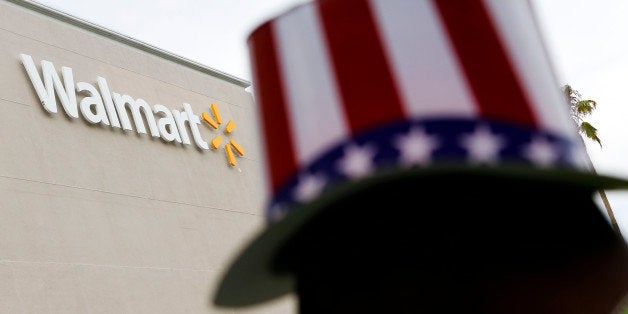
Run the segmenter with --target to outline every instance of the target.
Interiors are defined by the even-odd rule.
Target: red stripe
[[[481,0],[435,0],[439,12],[442,20],[445,25],[460,62],[464,68],[464,72],[479,105],[479,110],[483,117],[516,123],[528,126],[536,126],[536,119],[517,78],[496,31],[492,24],[486,8]]]
[[[282,78],[281,78],[271,23],[267,23],[258,28],[249,40],[253,75],[255,83],[255,92],[261,116],[261,126],[264,131],[262,137],[264,141],[263,147],[265,151],[266,160],[271,180],[272,190],[276,191],[294,172],[296,168],[296,159],[290,135],[291,131],[286,110],[286,103],[282,89]]]
[[[403,119],[404,115],[399,95],[395,87],[395,83],[385,56],[371,12],[366,1],[362,0],[344,0],[342,1],[320,1],[318,7],[340,91],[345,113],[350,128],[354,133],[393,121]]]

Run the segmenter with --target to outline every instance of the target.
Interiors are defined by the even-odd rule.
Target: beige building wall
[[[247,82],[159,51],[105,30],[95,31],[87,24],[60,17],[28,2],[16,3],[1,0],[0,8],[0,313],[294,313],[295,303],[292,296],[245,310],[215,309],[210,301],[219,277],[230,259],[264,222],[262,208],[265,199],[261,169],[255,107],[250,93],[245,90]],[[229,166],[223,149],[202,151],[191,145],[165,142],[157,138],[106,126],[89,124],[80,116],[76,119],[69,118],[61,109],[54,115],[44,110],[20,61],[20,53],[31,55],[38,66],[42,60],[52,61],[59,72],[62,66],[72,67],[75,82],[83,81],[95,85],[97,76],[106,78],[111,91],[146,100],[151,105],[162,104],[171,109],[182,110],[182,103],[188,102],[198,116],[215,102],[224,120],[233,119],[238,127],[228,136],[203,124],[199,127],[206,142],[218,135],[235,140],[245,148],[246,156],[236,157],[237,167]]]

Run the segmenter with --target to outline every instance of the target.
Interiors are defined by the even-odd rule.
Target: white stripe
[[[276,21],[273,29],[277,43],[279,65],[284,85],[284,91],[287,101],[287,110],[295,146],[296,157],[300,165],[305,165],[332,145],[345,138],[349,133],[344,116],[333,70],[322,32],[321,25],[314,5],[308,5],[299,7]]]
[[[464,74],[446,33],[445,27],[438,18],[438,14],[431,1],[395,0],[371,0],[371,4],[380,33],[383,38],[384,46],[389,59],[401,93],[406,113],[414,117],[434,117],[438,116],[457,117],[471,117],[476,115],[477,109],[474,97],[468,86]]]
[[[543,45],[543,41],[529,4],[525,1],[486,0],[485,3],[512,63],[523,89],[532,105],[532,109],[542,128],[556,132],[573,140],[578,135],[574,123],[571,119],[567,103],[561,91],[561,87],[555,77],[553,67]]]

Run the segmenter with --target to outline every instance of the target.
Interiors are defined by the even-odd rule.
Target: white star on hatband
[[[559,153],[556,147],[551,143],[545,139],[540,137],[535,137],[524,149],[524,155],[535,164],[542,167],[547,167],[553,165],[557,161],[559,157]]]
[[[505,145],[505,140],[501,137],[492,133],[487,126],[479,126],[473,133],[461,136],[460,145],[466,149],[469,155],[468,156],[471,162],[480,163],[496,163],[499,159],[499,152]]]
[[[338,165],[339,171],[348,177],[353,179],[357,179],[365,176],[373,172],[373,158],[375,154],[375,150],[371,147],[367,145],[360,147],[353,144],[345,148],[343,157],[339,160]]]
[[[297,186],[295,189],[294,196],[295,199],[300,202],[306,202],[310,201],[319,195],[322,190],[325,186],[327,182],[322,176],[312,175],[307,174],[301,177]]]
[[[417,164],[422,165],[426,165],[431,162],[433,151],[441,144],[437,137],[428,135],[423,128],[413,127],[415,128],[410,129],[408,133],[397,137],[394,143],[396,147],[400,152],[400,162],[404,165],[413,165]]]

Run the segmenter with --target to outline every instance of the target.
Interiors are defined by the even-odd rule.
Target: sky
[[[628,99],[626,92],[628,85],[628,9],[628,0],[531,0],[538,18],[544,40],[553,63],[560,85],[569,84],[581,93],[583,98],[595,100],[599,106],[587,120],[597,127],[603,146],[587,140],[587,150],[598,173],[628,178]],[[62,0],[36,0],[38,2],[134,38],[175,54],[246,80],[252,81],[248,54],[247,39],[252,30],[265,21],[297,5],[308,1],[302,0]],[[628,238],[628,190],[622,191],[606,191],[612,209],[625,237]],[[602,206],[597,196],[596,201]]]

